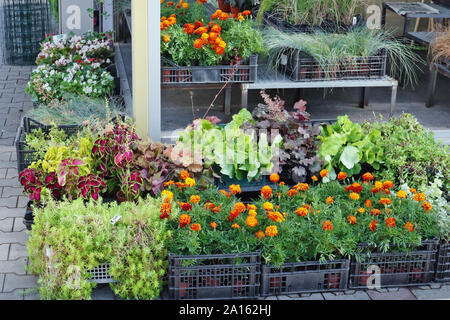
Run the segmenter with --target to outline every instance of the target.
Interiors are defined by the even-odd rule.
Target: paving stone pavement
[[[28,239],[28,235],[22,222],[27,201],[26,197],[22,195],[22,191],[17,179],[16,155],[13,143],[22,115],[33,107],[28,96],[24,92],[32,67],[21,67],[0,65],[0,300],[39,300],[37,277],[29,274],[26,269],[29,259],[25,244]],[[270,300],[372,300],[385,299],[394,300],[417,299],[450,299],[450,284],[444,285],[434,284],[430,286],[414,288],[389,289],[377,291],[361,291],[349,290],[338,293],[317,293],[260,298]],[[105,300],[118,299],[106,285],[99,285],[92,294],[92,300]]]

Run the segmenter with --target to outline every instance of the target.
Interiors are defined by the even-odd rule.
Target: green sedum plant
[[[157,199],[149,198],[145,200],[141,199],[138,204],[130,203],[103,205],[93,202],[85,203],[80,199],[70,203],[64,202],[60,203],[50,202],[45,209],[36,210],[34,224],[27,246],[30,257],[29,272],[39,275],[40,293],[42,299],[90,299],[95,283],[89,282],[90,276],[88,271],[100,264],[110,264],[109,274],[118,282],[111,284],[114,293],[123,298],[152,299],[159,296],[167,266],[167,242],[171,234],[166,231],[165,222],[159,219],[159,203]],[[114,225],[110,220],[115,217],[119,219]]]

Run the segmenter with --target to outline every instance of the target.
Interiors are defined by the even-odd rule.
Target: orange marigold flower
[[[272,188],[271,188],[268,186],[264,186],[261,190],[261,194],[264,199],[269,200],[272,195]]]
[[[272,183],[278,183],[280,179],[280,176],[276,173],[274,173],[270,175],[270,178],[269,178]]]
[[[295,189],[290,189],[287,193],[288,196],[292,198],[293,197],[297,195],[298,193],[299,192]]]
[[[311,177],[312,181],[317,182],[318,180],[317,175],[316,177],[315,175]]]
[[[179,218],[180,227],[183,228],[186,226],[191,223],[191,218],[190,216],[186,214],[182,214]]]
[[[300,183],[295,186],[293,188],[299,191],[302,191],[303,192],[309,189],[309,185],[306,183]]]
[[[348,189],[354,192],[360,194],[363,189],[362,185],[356,182],[352,184]],[[348,192],[347,188],[346,191]]]
[[[374,186],[376,189],[383,189],[383,183],[379,181],[375,181]]]
[[[405,227],[409,232],[413,232],[414,230],[414,225],[409,222],[408,222],[404,225],[404,229]]]
[[[170,203],[163,203],[161,204],[160,213],[166,214],[170,214],[171,212],[172,204]]]
[[[223,195],[229,197],[231,197],[231,194],[224,190],[220,190],[219,192]]]
[[[175,182],[173,180],[169,180],[171,181],[164,182],[164,187],[169,187],[167,186],[175,185]]]
[[[370,213],[371,215],[375,215],[377,216],[381,214],[381,211],[378,209],[372,209]]]
[[[329,196],[328,198],[327,196],[326,203],[327,204],[332,204],[334,201],[334,197]]]
[[[211,228],[215,230],[218,226],[219,225],[215,222],[213,222],[210,224]]]
[[[213,213],[217,213],[221,211],[222,204],[217,207],[214,207],[212,210]]]
[[[354,200],[359,200],[360,198],[359,194],[357,193],[351,192],[353,193],[350,193],[349,197]]]
[[[247,216],[246,222],[247,226],[251,227],[255,227],[259,224],[258,223],[257,219],[253,216],[249,216],[248,218]]]
[[[330,220],[326,220],[323,224],[322,226],[323,230],[327,231],[331,231],[333,230],[333,226]]]
[[[388,217],[385,221],[386,226],[389,228],[395,227],[396,225],[396,219],[393,217]]]
[[[197,49],[199,49],[203,47],[204,43],[202,39],[196,39],[194,42],[194,47]]]
[[[364,181],[370,181],[374,180],[374,176],[369,172],[368,172],[364,174],[363,173],[362,177]]]
[[[376,231],[377,223],[379,223],[375,220],[372,220],[370,224],[369,223],[369,228],[374,232]]]
[[[268,226],[265,231],[266,236],[273,237],[277,236],[278,234],[278,230],[276,226],[272,225],[273,226]]]
[[[263,209],[267,211],[272,211],[274,208],[273,204],[269,202],[265,202],[263,205]]]
[[[192,205],[188,203],[180,203],[180,205],[183,211],[191,211],[192,209]]]
[[[348,217],[348,223],[352,225],[356,224],[357,220],[355,216],[351,215]]]
[[[304,207],[300,207],[302,208],[298,208],[295,212],[297,215],[305,217],[303,216],[306,216],[308,213],[308,209]]]
[[[425,201],[426,199],[426,198],[425,194],[421,193],[417,193],[413,195],[414,200],[415,200],[419,202]]]
[[[365,201],[365,207],[370,208],[372,207],[372,200],[368,199]]]
[[[320,175],[323,179],[324,178],[328,175],[328,171],[324,169],[320,171]]]
[[[338,176],[337,174],[337,178],[340,182],[341,181],[347,178],[349,176],[344,172],[339,172]]]
[[[248,216],[256,216],[257,215],[257,211],[255,210],[249,210],[248,214],[250,215]]]
[[[381,205],[390,205],[392,201],[390,198],[381,198],[380,201],[379,201]]]
[[[194,231],[201,231],[201,225],[197,223],[196,224],[192,224],[191,226],[191,230]]]
[[[234,209],[235,210],[236,210],[240,213],[242,213],[246,211],[246,207],[244,203],[240,202],[239,202],[235,204]]]
[[[190,197],[190,202],[194,204],[195,204],[199,203],[201,199],[200,200],[200,196],[196,195],[194,195]]]
[[[241,190],[240,185],[236,185],[232,184],[234,185],[230,185],[229,189],[231,193],[231,194],[236,195],[236,194],[240,194],[242,193]]]
[[[186,186],[191,187],[191,188],[195,186],[196,184],[196,183],[195,179],[189,178],[188,177],[185,181]]]
[[[383,181],[383,188],[386,189],[390,189],[394,187],[394,186],[393,182],[389,181],[385,181],[384,183]]]
[[[230,221],[232,221],[239,216],[241,212],[238,210],[235,209],[231,211],[229,216],[228,219]]]
[[[191,35],[192,34],[193,34],[195,30],[195,26],[192,24],[185,24],[184,27],[183,31],[187,34]]]
[[[261,239],[265,238],[266,235],[265,234],[261,229],[260,231],[258,231],[255,235],[256,238]]]
[[[423,201],[422,206],[425,210],[426,211],[428,211],[432,209],[432,205],[428,202],[424,202]]]
[[[267,217],[268,218],[273,221],[276,222],[283,222],[285,221],[285,217],[279,212],[275,211],[275,212],[270,211],[266,213]]]
[[[173,199],[173,192],[172,192],[168,190],[164,190],[161,192],[161,196],[164,202],[171,202]]]
[[[401,199],[403,199],[407,198],[407,193],[403,190],[399,190],[397,193],[397,197]]]

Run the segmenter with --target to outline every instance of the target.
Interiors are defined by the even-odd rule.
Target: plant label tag
[[[355,15],[353,18],[353,23],[352,23],[354,27],[357,23],[357,18]]]
[[[63,41],[67,39],[67,35],[65,34],[58,34],[60,35],[55,35],[52,37],[53,41]]]
[[[283,65],[287,65],[287,61],[288,59],[287,55],[283,54],[282,56],[281,54],[281,64]]]
[[[121,216],[116,216],[114,217],[110,220],[112,225],[115,225],[121,218]]]

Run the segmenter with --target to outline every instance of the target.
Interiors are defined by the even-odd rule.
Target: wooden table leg
[[[427,92],[427,96],[426,107],[428,108],[434,105],[434,95],[436,86],[437,76],[437,70],[433,66],[430,72],[429,81]]]

